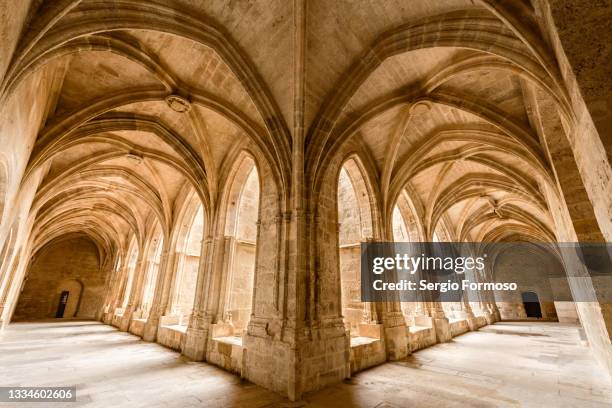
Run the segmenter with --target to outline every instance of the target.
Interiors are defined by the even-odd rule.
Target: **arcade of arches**
[[[609,3],[583,0],[382,0],[336,1],[314,0],[210,1],[0,0],[0,321],[4,330],[15,322],[52,318],[96,320],[176,350],[190,359],[213,364],[294,400],[372,366],[406,358],[410,353],[502,320],[536,318],[581,326],[584,342],[604,372],[612,373],[612,304],[601,302],[542,303],[535,310],[522,302],[547,290],[546,282],[533,282],[509,300],[483,293],[479,302],[363,303],[360,298],[360,243],[373,241],[536,242],[612,242],[612,141]],[[607,289],[591,281],[570,290],[590,290],[599,298]]]

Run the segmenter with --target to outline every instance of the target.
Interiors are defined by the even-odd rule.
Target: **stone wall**
[[[517,284],[518,290],[510,292],[500,291],[495,291],[495,299],[499,307],[502,319],[509,320],[524,319],[526,316],[521,295],[524,292],[533,292],[537,294],[540,304],[543,320],[557,320],[557,315],[553,302],[555,298],[559,300],[564,288],[567,296],[571,299],[567,279],[563,279],[565,272],[559,262],[552,255],[536,249],[531,252],[525,251],[525,246],[521,246],[521,250],[509,248],[497,256],[493,271],[496,282],[513,282]],[[551,278],[556,279],[551,282]],[[561,286],[565,283],[565,287]]]
[[[70,290],[69,305],[74,297],[74,286],[70,283],[78,280],[82,285],[81,296],[78,305],[78,309],[73,309],[76,313],[74,317],[85,318],[94,318],[101,307],[105,288],[105,276],[100,273],[97,249],[91,241],[85,238],[78,237],[50,244],[39,252],[33,259],[25,285],[17,306],[14,317],[14,321],[22,321],[47,318],[54,318],[62,290]],[[69,314],[68,306],[63,318],[70,318]]]

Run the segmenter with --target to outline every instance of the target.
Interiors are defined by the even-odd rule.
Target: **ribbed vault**
[[[96,317],[153,341],[169,324],[182,326],[170,346],[196,359],[225,359],[207,340],[244,333],[239,344],[249,349],[244,361],[248,369],[230,368],[253,381],[295,398],[350,375],[350,343],[343,319],[343,302],[357,302],[359,243],[404,240],[496,243],[508,241],[551,242],[604,242],[612,236],[610,148],[603,135],[608,112],[594,120],[590,115],[608,102],[598,96],[585,102],[556,26],[558,6],[542,0],[337,0],[194,1],[188,0],[35,0],[16,2],[0,0],[0,11],[10,16],[0,33],[0,91],[0,328],[11,315],[33,256],[50,245],[67,240],[94,242],[104,283],[104,306]],[[407,352],[405,309],[397,301],[352,307],[353,331],[363,322],[382,327],[381,361],[403,358]],[[609,308],[582,310],[594,323],[586,329],[589,341],[611,368],[610,338],[600,334],[612,329]],[[445,311],[438,305],[420,305],[409,310],[443,320]],[[352,295],[341,297],[341,269],[351,280]],[[494,315],[495,300],[483,298],[478,310]],[[236,258],[237,250],[249,255],[246,263]],[[231,276],[243,277],[249,283],[231,281]],[[337,203],[343,196],[359,203]],[[322,352],[326,367],[316,365]],[[240,324],[231,329],[232,313]]]

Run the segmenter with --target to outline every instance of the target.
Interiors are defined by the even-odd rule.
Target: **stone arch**
[[[553,95],[561,95],[559,99],[563,98],[564,89],[558,87],[558,78],[543,69],[519,40],[504,34],[503,23],[480,10],[468,13],[448,13],[396,28],[380,36],[363,51],[362,57],[346,71],[332,93],[321,107],[309,132],[307,153],[309,160],[313,166],[311,182],[316,184],[329,163],[328,157],[335,154],[340,147],[348,138],[342,136],[343,126],[329,126],[328,123],[335,123],[351,98],[365,80],[389,57],[423,48],[452,47],[471,49],[481,55],[493,55],[513,66],[515,70],[526,71],[539,78],[539,83],[547,85]],[[397,103],[402,99],[407,103],[419,98],[420,91],[410,90],[404,98],[395,94],[382,99],[382,104]],[[498,32],[484,30],[475,25],[467,31],[464,26],[460,31],[453,25],[460,21],[473,23],[480,22]],[[434,99],[441,97],[443,103],[463,103],[452,97],[438,92]],[[495,36],[496,45],[491,47],[491,36]],[[462,107],[471,110],[469,103]],[[526,143],[532,142],[527,138],[522,138]],[[496,118],[500,124],[503,118]],[[353,114],[348,121],[353,122]],[[476,109],[482,111],[483,107]]]
[[[224,286],[221,309],[221,319],[234,327],[234,333],[238,334],[247,327],[252,309],[258,236],[260,191],[259,174],[255,161],[248,155],[243,155],[239,160],[232,175],[227,194],[227,206],[224,216],[225,220],[224,237],[226,252],[225,256],[226,264],[223,276]]]
[[[391,219],[391,231],[393,231],[393,242],[400,242],[405,241],[410,242],[419,242],[424,240],[424,232],[423,223],[420,216],[421,212],[416,206],[414,200],[404,188],[397,198],[393,207],[393,211]]]
[[[196,17],[177,8],[161,5],[151,5],[135,2],[127,2],[111,9],[104,7],[94,11],[96,7],[92,6],[91,11],[97,13],[99,17],[96,21],[105,20],[104,24],[93,23],[83,24],[81,13],[68,9],[65,14],[44,23],[37,36],[25,38],[17,50],[13,63],[9,68],[2,84],[2,95],[3,99],[31,71],[48,63],[50,59],[69,53],[95,50],[123,54],[133,62],[145,65],[164,81],[162,86],[176,88],[175,78],[151,56],[136,47],[127,47],[119,42],[94,40],[91,44],[86,41],[91,36],[125,30],[149,30],[187,39],[210,48],[216,52],[237,78],[265,121],[266,130],[257,133],[262,142],[258,144],[269,160],[277,176],[284,184],[288,183],[290,146],[290,135],[279,108],[257,70],[246,54],[222,27],[217,26],[205,16]],[[232,117],[239,126],[250,121],[218,96],[199,95],[191,88],[192,103],[204,104],[228,117]],[[163,99],[168,95],[166,90],[159,92],[149,89],[139,89],[140,94],[146,94],[146,100],[155,94]],[[183,93],[188,91],[179,89]]]
[[[360,268],[361,252],[361,243],[373,240],[375,232],[376,216],[375,201],[364,175],[363,166],[357,156],[351,155],[343,162],[338,175],[337,184],[338,244],[339,276],[342,314],[346,326],[349,330],[352,338],[359,337],[362,323],[369,323],[376,320],[376,311],[371,304],[361,302],[361,273]]]
[[[332,158],[328,164],[329,171],[323,174],[319,190],[313,191],[313,199],[311,203],[314,223],[313,239],[316,244],[312,249],[313,255],[319,261],[313,264],[312,290],[309,294],[310,302],[308,312],[311,318],[326,322],[332,337],[343,337],[345,333],[344,321],[342,315],[342,297],[339,289],[341,285],[339,248],[340,246],[340,237],[338,211],[338,183],[344,164],[351,160],[353,172],[357,172],[362,181],[361,192],[367,191],[367,198],[361,201],[361,207],[358,211],[360,218],[362,211],[365,217],[369,208],[371,212],[367,217],[371,222],[372,229],[369,238],[380,239],[382,229],[379,208],[379,187],[374,183],[376,172],[371,159],[361,144],[352,141],[343,146],[342,150]]]
[[[237,208],[232,207],[240,193],[240,189],[249,174],[249,166],[256,166],[259,189],[259,201],[257,214],[255,270],[251,320],[249,327],[253,324],[258,325],[274,316],[284,313],[286,307],[285,300],[286,294],[280,290],[281,281],[284,277],[286,266],[281,255],[285,249],[287,231],[283,222],[287,218],[283,216],[287,203],[284,199],[286,195],[279,180],[274,176],[274,171],[264,155],[251,143],[236,146],[225,161],[220,172],[220,199],[215,213],[216,225],[214,230],[219,240],[225,241],[225,236],[231,236],[237,225],[235,216]],[[211,276],[213,281],[209,294],[209,301],[218,321],[223,321],[225,295],[227,286],[227,274],[225,268],[220,275]],[[229,253],[223,242],[224,249],[214,255],[220,257],[219,262],[226,262],[225,258]],[[265,257],[258,256],[265,252]],[[242,179],[242,183],[235,181]]]
[[[421,253],[422,249],[419,243],[424,241],[425,234],[421,217],[422,212],[416,205],[415,201],[406,190],[411,187],[407,186],[398,196],[393,208],[391,219],[391,228],[393,241],[395,242],[398,254],[405,251],[415,254]],[[406,322],[409,326],[416,326],[415,317],[425,315],[425,306],[422,299],[418,297],[418,300],[413,302],[400,302],[401,310]]]

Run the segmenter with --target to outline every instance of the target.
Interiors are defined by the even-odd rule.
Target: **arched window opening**
[[[201,244],[203,236],[204,226],[204,214],[202,205],[198,202],[197,209],[191,218],[191,222],[184,225],[188,231],[182,246],[178,252],[178,266],[175,281],[172,306],[172,314],[179,325],[186,325],[192,312],[195,298],[197,280],[201,253]]]
[[[227,237],[230,245],[230,261],[228,267],[229,288],[225,302],[225,313],[224,320],[232,325],[234,329],[234,335],[241,335],[247,326],[251,315],[255,267],[256,255],[257,225],[259,210],[259,202],[260,190],[258,173],[253,161],[249,160],[246,164],[250,168],[240,190],[236,201],[231,203],[235,208],[235,221],[233,229],[233,236]],[[238,175],[235,182],[240,182]]]
[[[361,302],[361,278],[360,274],[361,244],[371,238],[373,233],[372,222],[372,216],[368,190],[361,172],[355,160],[351,159],[344,164],[339,174],[337,195],[338,205],[339,263],[340,269],[341,303],[345,326],[349,330],[352,344],[356,344],[368,339],[361,332],[361,327],[376,320],[376,317],[370,303]]]
[[[133,240],[128,258],[127,265],[126,264],[127,270],[126,282],[125,286],[121,306],[122,310],[126,308],[129,302],[134,280],[136,265],[138,257],[138,248],[134,240]]]
[[[407,220],[411,218],[411,214],[407,213],[408,210],[404,204],[403,211],[397,203],[394,207],[392,215],[392,227],[394,242],[397,243],[396,248],[397,252],[400,253],[404,251],[408,251],[417,256],[422,250],[417,246],[419,242],[412,244],[413,240],[418,241],[418,234],[413,232],[414,239],[411,236],[409,229]],[[406,322],[410,326],[417,326],[415,319],[416,317],[424,314],[424,309],[422,301],[415,301],[413,302],[401,302],[401,309]]]
[[[160,264],[163,243],[163,239],[160,232],[158,232],[150,245],[149,254],[147,261],[146,271],[143,289],[143,293],[141,305],[141,319],[147,319],[152,306]]]

